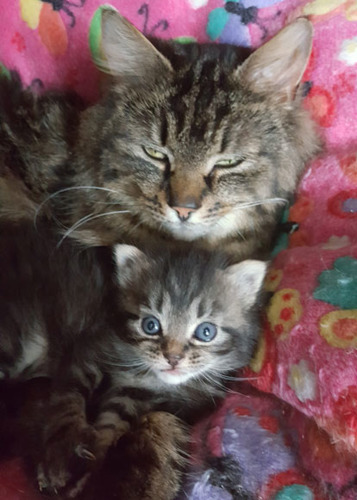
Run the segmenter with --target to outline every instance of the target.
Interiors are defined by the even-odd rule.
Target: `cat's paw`
[[[82,490],[92,471],[96,466],[96,456],[94,452],[97,435],[96,430],[92,427],[87,425],[78,428],[74,427],[61,431],[60,429],[54,436],[48,436],[44,448],[44,452],[42,460],[37,469],[37,476],[38,486],[41,492],[48,494],[52,494],[65,493],[65,498],[75,498]]]

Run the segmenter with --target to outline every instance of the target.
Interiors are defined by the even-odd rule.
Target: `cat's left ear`
[[[237,264],[231,265],[223,271],[225,280],[227,279],[231,286],[236,291],[235,295],[242,305],[247,309],[251,307],[255,304],[262,289],[268,266],[267,262],[256,260],[246,260]]]
[[[288,102],[293,100],[296,94],[296,90],[300,82],[308,62],[311,53],[313,32],[312,25],[306,18],[300,18],[283,29],[269,41],[255,51],[237,70],[237,74],[241,82],[249,87],[252,91],[264,94],[268,94],[283,102]]]
[[[102,31],[101,50],[99,54],[95,57],[94,61],[98,69],[113,76],[128,80],[132,83],[138,83],[147,81],[154,78],[165,78],[172,69],[170,62],[127,20],[116,11],[108,8],[102,10],[101,27]]]
[[[148,261],[145,254],[135,246],[123,244],[119,244],[114,246],[114,257],[117,267],[117,280],[120,286],[124,287],[129,286],[135,283],[138,277],[148,265]]]

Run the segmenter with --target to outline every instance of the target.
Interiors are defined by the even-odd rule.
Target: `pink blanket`
[[[111,4],[145,33],[162,37],[224,42],[256,47],[293,19],[301,15],[310,16],[315,32],[312,58],[304,78],[310,88],[305,103],[320,126],[325,143],[325,154],[308,166],[298,192],[297,200],[286,217],[299,224],[299,230],[289,237],[282,237],[267,283],[267,288],[275,293],[268,309],[264,334],[256,356],[246,374],[258,389],[279,396],[268,408],[264,402],[266,397],[261,395],[261,405],[246,401],[243,413],[231,409],[243,407],[240,397],[228,399],[220,413],[197,429],[197,435],[216,429],[210,454],[215,457],[230,453],[221,446],[224,432],[238,426],[238,418],[261,418],[271,426],[270,415],[279,413],[275,435],[284,424],[299,433],[293,449],[295,454],[293,472],[288,461],[276,472],[259,473],[265,480],[251,487],[254,495],[278,500],[323,498],[356,499],[357,455],[357,0],[146,0],[113,0]],[[95,54],[100,40],[100,0],[15,0],[0,0],[0,70],[18,69],[26,85],[38,88],[72,88],[89,100],[97,99],[98,75],[91,61],[91,54]],[[0,497],[9,500],[33,498],[20,475],[17,461],[0,468]],[[205,492],[200,478],[192,492],[192,498],[233,498],[221,490],[220,496]],[[301,494],[290,488],[295,485],[307,487]],[[267,488],[278,474],[277,487]],[[226,416],[234,415],[234,421],[222,418],[222,410]],[[206,462],[200,457],[200,466],[204,468]],[[285,401],[296,410],[286,409]]]

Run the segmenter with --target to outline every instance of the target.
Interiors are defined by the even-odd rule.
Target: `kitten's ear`
[[[134,26],[116,11],[112,9],[103,9],[102,14],[101,23],[102,37],[100,54],[95,57],[94,62],[99,69],[104,72],[120,78],[133,80],[148,79],[156,77],[165,78],[168,72],[172,71],[171,64]]]
[[[120,286],[124,287],[131,284],[136,281],[137,276],[148,266],[148,261],[145,254],[135,246],[123,244],[119,244],[114,246],[114,258],[117,265],[117,280]]]
[[[311,23],[306,19],[300,18],[283,29],[269,41],[254,52],[238,69],[238,74],[241,82],[246,85],[255,92],[275,95],[281,101],[290,101],[294,99],[296,91],[308,62],[311,51],[313,31]]]
[[[235,289],[237,298],[244,307],[249,308],[253,306],[256,301],[261,290],[268,266],[267,262],[256,260],[246,260],[233,265],[224,270],[224,275],[225,279],[228,279],[233,289]]]

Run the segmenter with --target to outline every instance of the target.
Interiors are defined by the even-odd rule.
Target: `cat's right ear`
[[[145,254],[135,246],[123,244],[119,244],[114,246],[114,257],[117,267],[117,281],[121,287],[125,287],[134,283],[136,279],[148,265],[148,261]]]
[[[312,44],[312,40],[313,32],[312,25],[306,18],[300,18],[284,28],[270,40],[255,51],[238,69],[237,73],[241,82],[253,91],[264,94],[268,94],[282,102],[288,102],[293,100],[297,89],[309,60]]]
[[[116,11],[112,9],[103,9],[101,21],[102,39],[99,54],[95,57],[94,61],[99,70],[124,80],[126,79],[138,83],[150,80],[150,77],[155,78],[165,78],[172,69],[170,62],[127,20]]]

